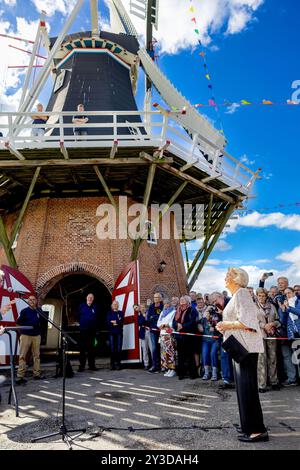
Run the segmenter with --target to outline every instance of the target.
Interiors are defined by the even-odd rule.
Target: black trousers
[[[178,359],[177,360],[177,375],[182,378],[188,372],[189,376],[194,378],[197,374],[196,366],[194,357],[195,345],[192,337],[184,336],[176,338]]]
[[[86,364],[86,353],[88,357],[88,364],[89,368],[95,368],[95,338],[96,334],[94,330],[81,330],[80,333],[80,367],[84,369]]]
[[[257,375],[258,353],[251,353],[239,364],[233,361],[234,369],[234,373],[238,402],[241,426],[243,433],[249,435],[267,432],[263,421],[263,416],[259,397]]]

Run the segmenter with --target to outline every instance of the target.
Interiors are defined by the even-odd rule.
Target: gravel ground
[[[270,439],[269,443],[243,444],[237,440],[236,427],[238,423],[238,412],[235,391],[223,391],[218,389],[218,383],[206,383],[200,379],[179,381],[175,378],[167,378],[160,374],[151,374],[139,369],[127,369],[112,372],[105,368],[95,372],[86,371],[66,380],[66,423],[69,428],[79,428],[86,427],[86,432],[75,441],[74,449],[117,450],[198,450],[231,449],[300,450],[300,387],[295,387],[275,392],[269,392],[261,396],[266,425],[269,429]],[[41,381],[32,381],[29,371],[27,384],[17,387],[20,415],[17,419],[13,406],[7,406],[8,386],[2,388],[2,402],[0,406],[0,449],[21,450],[67,449],[60,437],[46,439],[37,443],[31,443],[31,439],[58,430],[61,423],[61,400],[62,380],[53,378],[54,370],[48,367],[46,371],[46,379]]]

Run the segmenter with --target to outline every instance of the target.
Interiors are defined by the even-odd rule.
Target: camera
[[[282,304],[284,304],[284,303],[287,299],[286,295],[280,294],[276,296],[277,303],[278,302]]]

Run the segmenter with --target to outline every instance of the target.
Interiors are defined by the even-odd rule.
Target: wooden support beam
[[[140,157],[144,160],[153,163],[160,164],[160,165],[164,163],[171,164],[173,163],[173,158],[164,156],[163,158],[158,159],[154,157],[143,151],[144,152],[140,152]]]
[[[116,165],[124,164],[127,165],[147,165],[150,163],[144,158],[139,158],[133,157],[131,158],[117,158],[112,159],[108,158],[95,158],[73,159],[51,159],[29,160],[18,161],[12,160],[0,160],[0,169],[10,168],[14,169],[21,168],[36,168],[37,166],[44,167],[60,166],[64,167],[65,166],[70,167],[95,165],[99,166]],[[157,164],[162,164],[166,162],[157,162]]]
[[[151,193],[153,185],[156,169],[156,163],[152,163],[149,169],[147,181],[145,190],[144,194],[143,203],[144,207],[148,208]],[[132,255],[131,256],[131,261],[134,261],[138,259],[139,251],[140,246],[143,240],[143,238],[139,238],[133,241],[133,243]],[[141,220],[142,222],[142,218],[141,216]]]
[[[93,168],[97,176],[101,183],[106,194],[114,208],[117,210],[117,204],[113,197],[111,192],[105,180],[98,167],[97,166],[93,166]]]
[[[112,148],[110,154],[110,158],[113,159],[118,150],[118,140],[115,140]]]
[[[201,180],[204,184],[205,183],[218,179],[220,179],[223,175],[222,173],[218,173],[218,174],[213,175],[209,177],[207,177]]]
[[[8,262],[10,267],[16,268],[17,266],[16,260],[12,249],[10,243],[6,230],[2,216],[0,214],[0,240],[3,246],[6,256]]]
[[[170,141],[167,140],[163,146],[158,149],[158,150],[153,153],[154,158],[160,158],[160,159],[164,157],[163,152],[164,154],[164,152],[170,145]]]
[[[184,172],[188,170],[188,169],[192,167],[199,162],[199,160],[197,157],[194,161],[186,164],[180,168],[180,171]]]
[[[60,142],[60,150],[66,160],[70,159],[69,158],[68,150],[66,148],[64,144],[64,142]]]
[[[25,199],[23,203],[22,207],[15,224],[11,235],[10,246],[12,247],[21,224],[25,213],[34,188],[37,180],[39,176],[41,168],[37,167],[34,174],[29,188]]]
[[[205,239],[201,247],[196,254],[196,255],[188,271],[188,276],[192,273],[203,252],[205,248]],[[220,219],[216,221],[210,229],[210,230],[208,238],[209,240],[211,237],[218,228],[220,226],[221,220],[222,219]]]
[[[191,183],[192,185],[204,190],[204,191],[214,195],[218,197],[223,200],[232,204],[236,204],[234,203],[238,202],[231,197],[212,187],[207,185],[201,181],[185,173],[167,164],[162,164],[161,167],[164,170],[174,175]]]
[[[210,244],[206,249],[204,253],[204,255],[199,265],[194,272],[191,278],[188,282],[189,288],[190,289],[192,288],[197,279],[205,264],[220,236],[223,230],[231,215],[236,208],[236,205],[231,205],[222,221]]]
[[[15,156],[18,160],[23,161],[25,160],[25,157],[16,149],[8,142],[7,143],[6,141],[5,146],[13,156]]]

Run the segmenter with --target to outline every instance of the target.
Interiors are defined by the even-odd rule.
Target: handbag
[[[249,353],[245,347],[232,335],[231,335],[223,342],[222,347],[226,352],[230,354],[232,358],[235,362],[240,363],[249,355]]]

